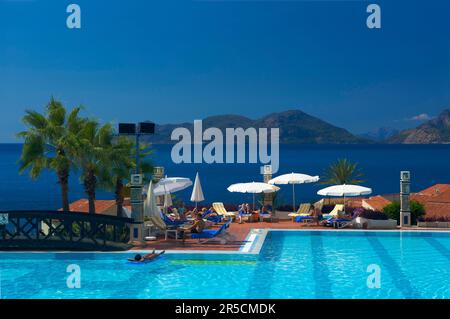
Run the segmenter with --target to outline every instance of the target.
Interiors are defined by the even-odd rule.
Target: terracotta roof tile
[[[365,204],[371,207],[373,210],[380,211],[387,205],[391,203],[391,201],[387,199],[382,196],[378,195],[379,196],[374,196],[364,200]]]
[[[411,195],[411,199],[422,203],[425,207],[427,217],[435,217],[450,216],[450,184],[437,184],[426,189]]]
[[[416,194],[428,196],[438,196],[443,193],[450,192],[450,184],[435,184],[435,185],[416,193]]]
[[[87,199],[80,199],[70,204],[69,207],[71,211],[88,213],[89,211],[89,203]],[[115,200],[96,200],[95,203],[96,213],[102,213],[113,207],[115,204]]]

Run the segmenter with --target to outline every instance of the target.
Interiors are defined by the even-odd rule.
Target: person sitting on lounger
[[[187,219],[188,217],[195,218],[196,214],[197,216],[198,210],[199,209],[195,208],[194,209],[185,213],[185,218]]]
[[[164,250],[158,253],[157,254],[155,250],[153,250],[152,253],[147,254],[143,256],[140,254],[136,254],[134,258],[130,258],[128,259],[129,261],[138,262],[147,262],[153,260],[161,255],[165,253],[165,251]]]
[[[186,230],[190,230],[191,233],[200,233],[206,228],[206,224],[204,220],[201,212],[198,212],[196,218],[194,222],[191,226],[187,227]]]
[[[267,205],[266,207],[265,205],[261,207],[260,212],[259,210],[260,215],[267,215],[272,213],[268,210]]]
[[[210,219],[215,220],[219,218],[220,217],[219,215],[213,207],[212,207],[204,212],[203,213],[203,218],[206,219]]]

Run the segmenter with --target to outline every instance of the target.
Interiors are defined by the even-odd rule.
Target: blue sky
[[[211,115],[234,113],[256,118],[265,114],[290,109],[299,109],[356,133],[365,132],[381,126],[412,127],[421,122],[408,119],[423,113],[434,116],[450,105],[450,31],[450,4],[447,0],[409,1],[396,0],[374,1],[382,7],[382,30],[369,30],[365,25],[367,1],[89,1],[0,0],[0,142],[12,142],[16,132],[22,128],[21,117],[26,108],[42,109],[52,94],[69,106],[84,104],[87,114],[103,121],[135,121],[146,119],[161,123],[189,121]],[[66,6],[71,3],[80,4],[82,12],[82,29],[70,31],[66,26]]]

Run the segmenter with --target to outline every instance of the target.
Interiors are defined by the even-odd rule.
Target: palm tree
[[[122,217],[123,206],[125,195],[127,188],[127,182],[136,167],[136,148],[134,142],[126,137],[119,137],[111,148],[109,157],[110,161],[109,170],[104,170],[101,177],[100,184],[101,187],[108,191],[113,191],[115,195],[117,214],[118,217]],[[144,175],[144,180],[149,180],[154,169],[154,165],[147,159],[152,153],[146,145],[141,145],[140,150],[140,173]]]
[[[19,162],[19,172],[22,173],[28,170],[32,179],[37,179],[44,169],[50,169],[56,172],[61,189],[62,203],[62,207],[64,211],[69,211],[69,174],[74,165],[70,155],[76,147],[79,133],[84,121],[78,115],[81,109],[80,107],[76,107],[68,114],[61,102],[57,101],[52,97],[46,108],[45,114],[41,114],[35,111],[27,110],[26,114],[22,119],[28,130],[18,133],[18,137],[23,138],[24,142],[21,156]]]
[[[101,126],[94,120],[87,120],[80,132],[80,137],[75,156],[78,166],[81,171],[81,178],[89,203],[89,214],[95,214],[95,209],[96,189],[99,178],[111,169],[112,161],[110,157],[113,146],[114,133],[113,128],[109,123]]]
[[[336,184],[340,185],[345,184],[359,184],[364,181],[360,179],[363,175],[357,163],[353,163],[346,159],[339,159],[330,165],[325,174],[325,177],[322,183],[325,184]]]

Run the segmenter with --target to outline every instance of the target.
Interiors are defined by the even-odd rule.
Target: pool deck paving
[[[246,223],[240,224],[236,223],[232,223],[227,232],[234,237],[232,240],[222,244],[219,238],[213,239],[205,243],[199,243],[197,239],[186,238],[184,242],[180,239],[176,240],[170,237],[167,241],[163,238],[159,238],[155,241],[150,241],[143,244],[136,244],[133,249],[136,250],[150,250],[154,249],[159,250],[204,250],[227,251],[239,251],[242,246],[246,244],[246,239],[252,229],[322,229],[325,227],[295,223],[289,220],[281,220],[277,222],[264,222]]]

